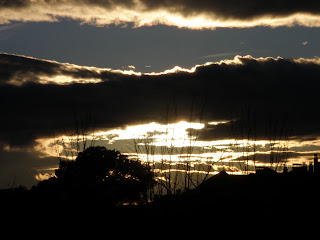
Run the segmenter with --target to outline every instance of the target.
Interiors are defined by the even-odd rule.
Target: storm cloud
[[[255,111],[255,120],[262,125],[269,119],[285,121],[287,127],[294,130],[294,134],[297,138],[310,137],[317,137],[320,133],[320,127],[318,123],[320,116],[318,108],[320,102],[318,93],[320,72],[320,59],[254,58],[250,56],[238,56],[231,60],[222,61],[217,63],[209,63],[197,66],[190,70],[177,68],[163,73],[153,74],[146,74],[114,70],[80,66],[67,63],[61,63],[15,55],[0,54],[0,102],[1,106],[0,133],[0,142],[11,146],[32,145],[37,138],[57,135],[61,126],[72,127],[75,114],[90,113],[95,120],[96,128],[105,129],[121,127],[133,124],[152,122],[172,122],[181,120],[192,121],[190,113],[204,122],[217,121],[228,121],[232,115],[238,115],[238,120],[245,119],[240,113],[247,107]],[[230,123],[217,125],[207,125],[200,133],[200,139],[230,138]],[[265,137],[263,130],[257,130],[261,139]],[[63,81],[64,77],[69,81]]]
[[[244,1],[229,1],[215,0],[217,1],[203,0],[198,1],[190,0],[168,0],[164,1],[144,0],[63,0],[37,0],[33,1],[29,0],[5,0],[0,2],[0,23],[6,23],[13,21],[56,21],[62,17],[73,18],[87,23],[99,25],[105,25],[115,23],[126,23],[131,22],[138,26],[160,24],[174,25],[179,27],[200,28],[231,27],[246,27],[260,25],[276,26],[297,24],[308,26],[319,26],[320,4],[315,1],[293,2],[288,3],[283,1],[267,1],[263,0],[259,1],[248,0]]]

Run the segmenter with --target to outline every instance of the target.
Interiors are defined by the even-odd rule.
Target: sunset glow
[[[127,143],[120,149],[130,156],[137,157],[144,161],[154,161],[159,162],[163,161],[182,162],[188,161],[193,162],[203,161],[204,162],[220,162],[219,166],[227,166],[242,159],[249,157],[250,161],[250,165],[261,165],[261,163],[256,163],[252,162],[254,154],[266,155],[264,156],[266,162],[271,152],[269,140],[249,140],[245,139],[241,140],[229,139],[225,140],[203,141],[197,139],[197,131],[203,129],[204,125],[200,123],[180,122],[174,124],[164,124],[152,123],[132,126],[128,126],[123,129],[115,129],[107,131],[98,131],[85,137],[87,144],[93,144],[112,145],[117,146],[117,142],[125,141]],[[65,157],[63,151],[67,150],[61,144],[63,143],[70,147],[69,151],[75,152],[71,155],[68,155],[70,159],[74,159],[77,155],[77,151],[73,147],[72,143],[78,141],[82,144],[82,136],[61,136],[57,138],[39,139],[36,150],[42,152],[43,156],[56,156]],[[292,149],[305,148],[308,146],[313,146],[320,150],[320,140],[302,144],[298,142],[292,141],[288,143],[285,141],[277,141],[273,146],[274,150],[284,145],[288,144],[288,152]],[[226,122],[210,122],[211,125],[222,124]],[[302,162],[302,159],[295,158],[294,163]],[[155,148],[152,152],[146,152],[146,145],[148,149]],[[190,130],[194,131],[193,136],[188,135]],[[248,149],[252,153],[245,153]],[[315,152],[311,150],[309,154]],[[137,150],[132,152],[135,148]],[[293,163],[293,162],[287,164],[289,165]]]
[[[199,12],[195,11],[191,14],[186,14],[181,10],[181,6],[177,6],[176,12],[164,5],[158,9],[149,9],[144,3],[144,1],[134,1],[126,7],[125,4],[115,4],[111,7],[106,4],[93,4],[89,9],[88,4],[72,1],[66,1],[48,4],[37,0],[31,2],[24,7],[19,9],[18,11],[13,8],[3,8],[0,12],[0,23],[3,24],[13,21],[20,21],[29,22],[40,21],[57,22],[61,18],[67,18],[79,20],[83,23],[102,27],[107,25],[114,24],[122,26],[133,23],[134,27],[153,26],[163,24],[170,26],[175,26],[180,28],[199,29],[212,29],[224,27],[231,28],[245,28],[259,26],[268,26],[273,27],[297,25],[311,27],[320,27],[320,22],[319,15],[315,14],[304,13],[299,11],[293,12],[285,16],[274,14],[261,14],[261,16],[252,16],[247,19],[242,16],[228,16],[229,13],[217,12],[214,7],[210,11],[205,8]]]
[[[163,215],[170,220],[175,214],[200,220],[199,213],[207,213],[222,223],[225,216],[228,221],[236,216],[248,216],[251,220],[266,219],[298,219],[297,209],[316,217],[318,208],[302,209],[315,200],[320,183],[320,110],[320,96],[317,91],[320,87],[320,4],[316,1],[287,2],[283,1],[164,0],[0,0],[0,198],[13,217],[26,210],[30,213],[52,215],[52,208],[62,213],[87,212],[93,215],[138,216],[157,219]]]
[[[93,219],[109,216],[116,221],[139,218],[151,219],[204,219],[211,215],[212,224],[230,222],[249,225],[251,221],[263,224],[267,220],[271,224],[293,220],[298,223],[319,215],[320,211],[316,201],[320,184],[320,94],[320,1],[280,1],[172,0],[0,0],[0,199],[6,209],[4,219],[25,219],[30,216],[54,216],[58,218],[86,222],[88,216]]]

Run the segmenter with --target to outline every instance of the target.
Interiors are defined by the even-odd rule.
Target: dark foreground
[[[158,198],[152,203],[135,206],[108,206],[102,201],[96,199],[84,198],[70,199],[55,197],[51,197],[47,194],[35,193],[21,189],[0,191],[1,204],[5,213],[12,218],[20,216],[35,216],[58,217],[62,219],[78,219],[90,217],[107,217],[111,219],[134,219],[144,217],[149,219],[162,218],[184,217],[198,219],[208,218],[218,220],[246,219],[255,221],[267,219],[274,221],[292,220],[299,221],[313,218],[319,215],[320,209],[318,201],[320,191],[320,176],[313,173],[294,175],[296,174],[266,174],[259,175],[255,174],[244,176],[227,175],[224,171],[208,180],[195,189],[178,195],[171,195]]]

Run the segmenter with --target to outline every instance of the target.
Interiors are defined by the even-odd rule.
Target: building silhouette
[[[308,166],[306,163],[298,164],[294,164],[292,165],[292,169],[291,173],[298,174],[308,174],[306,173],[317,175],[319,174],[319,163],[317,154],[314,154],[313,164],[311,161]]]

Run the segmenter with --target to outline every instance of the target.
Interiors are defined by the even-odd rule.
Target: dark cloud
[[[0,2],[0,6],[5,7],[13,8],[24,7],[28,6],[32,3],[31,2],[30,0],[1,0]]]
[[[273,163],[273,167],[278,167],[278,168],[282,167],[285,161],[287,161],[287,166],[289,166],[293,163],[300,163],[300,164],[304,163],[308,165],[313,162],[314,159],[313,152],[306,152],[290,151],[286,152],[282,151],[275,151],[271,154],[270,152],[261,153],[257,152],[249,156],[246,155],[246,153],[239,153],[239,157],[235,159],[234,160],[235,163],[240,163],[244,164],[244,162],[248,160],[250,161],[254,161],[261,164],[267,165],[271,163],[272,162]],[[287,155],[288,157],[287,159],[283,156]]]
[[[251,111],[251,121],[255,121],[256,133],[260,139],[268,137],[266,125],[271,123],[277,132],[284,124],[287,130],[292,128],[295,138],[310,137],[317,137],[320,133],[320,128],[318,121],[320,114],[317,109],[320,102],[319,97],[315,90],[319,88],[320,64],[318,60],[270,58],[237,57],[233,60],[209,65],[198,66],[193,74],[181,71],[159,75],[127,75],[119,71],[84,67],[24,57],[1,54],[0,59],[1,68],[0,87],[1,118],[0,123],[0,141],[13,145],[32,144],[35,139],[44,136],[52,136],[58,133],[62,126],[71,128],[74,123],[74,114],[90,113],[94,119],[97,128],[108,128],[121,127],[129,124],[144,123],[152,121],[165,122],[184,120],[197,120],[208,121],[230,120],[230,116],[236,116],[244,128],[249,124],[244,109],[249,107]],[[226,138],[230,136],[230,124],[208,125],[200,132],[200,139],[207,139]],[[44,84],[39,82],[40,76],[42,80],[56,75],[70,77],[74,81],[64,85],[56,84],[52,82]],[[99,79],[100,83],[77,83],[78,78],[85,79]],[[18,84],[20,78],[23,84]]]
[[[320,114],[318,107],[320,102],[317,90],[320,86],[320,59],[297,59],[238,57],[231,60],[199,66],[191,73],[182,70],[160,75],[134,74],[128,75],[121,71],[80,66],[14,55],[0,54],[0,136],[1,184],[12,184],[16,176],[16,183],[30,186],[36,182],[34,176],[41,173],[41,169],[46,169],[57,166],[57,158],[45,158],[33,148],[38,138],[58,136],[63,128],[70,129],[74,128],[76,118],[81,119],[89,113],[97,129],[104,129],[122,127],[131,124],[147,123],[152,121],[166,123],[183,120],[190,121],[201,121],[206,123],[205,128],[197,132],[190,130],[190,134],[195,134],[202,140],[224,139],[234,136],[238,138],[249,133],[257,139],[269,139],[270,134],[283,138],[288,130],[295,140],[308,141],[313,140],[320,136],[320,128],[319,124]],[[269,155],[256,152],[256,161],[268,163]],[[300,158],[302,149],[293,149],[290,158]],[[57,75],[70,81],[63,84],[54,80]],[[232,120],[233,121],[214,125],[206,122]],[[120,140],[110,147],[120,147],[125,140]],[[100,80],[96,83],[90,83],[90,79]],[[307,150],[316,151],[317,146]]]
[[[143,6],[144,11],[156,10],[160,9],[175,13],[180,13],[186,16],[192,16],[202,14],[213,14],[223,18],[246,19],[267,15],[278,16],[286,16],[297,13],[303,13],[320,14],[320,4],[316,1],[293,2],[277,1],[273,0],[269,1],[265,0],[256,1],[252,0],[240,1],[228,1],[218,0],[214,1],[210,0],[200,0],[196,1],[192,0],[165,0],[161,1],[153,0],[142,0],[138,1],[130,0],[69,0],[49,0],[41,1],[19,0],[4,0],[0,2],[1,7],[16,8],[14,7],[20,8],[38,4],[42,2],[52,5],[73,4],[83,4],[87,6],[98,6],[109,9],[117,7],[134,8]]]
[[[319,15],[320,11],[320,5],[317,1],[291,2],[269,0],[271,1],[263,0],[258,1],[250,0],[243,1],[203,0],[196,1],[192,0],[165,0],[161,1],[153,0],[68,0],[37,0],[33,1],[29,0],[4,0],[0,2],[1,9],[18,10],[16,15],[14,14],[9,15],[4,13],[1,20],[4,22],[14,20],[37,21],[48,21],[56,20],[56,17],[69,17],[87,22],[93,23],[98,19],[97,23],[108,24],[116,21],[133,22],[145,22],[141,24],[151,25],[157,22],[178,25],[178,23],[173,23],[168,19],[165,20],[161,13],[165,12],[175,16],[179,15],[187,19],[194,17],[201,17],[205,16],[206,21],[215,20],[227,21],[231,20],[252,21],[259,18],[266,17],[269,19],[287,17],[299,13]],[[106,16],[106,12],[118,11],[119,16],[110,17],[110,15]],[[307,23],[299,20],[300,24],[309,25],[316,24],[309,22]],[[293,24],[296,20],[289,22],[279,24],[281,25]],[[152,13],[152,16],[141,16],[146,13]],[[73,12],[69,12],[70,6],[73,6]],[[271,21],[269,25],[276,24]],[[155,12],[159,12],[159,16],[156,15]],[[27,11],[21,13],[22,9]],[[262,25],[269,23],[263,22]],[[151,21],[147,20],[152,17]],[[101,10],[104,11],[101,15]]]
[[[157,9],[159,8],[168,10],[172,12],[179,12],[186,16],[192,16],[200,14],[206,14],[211,15],[213,14],[225,19],[231,18],[236,19],[250,19],[267,15],[276,16],[286,16],[297,13],[305,13],[320,14],[320,3],[314,1],[298,2],[289,2],[271,0],[271,1],[264,0],[256,1],[252,0],[240,1],[231,1],[215,0],[217,1],[205,0],[196,1],[192,0],[168,0],[164,1],[142,0],[142,1],[148,9]]]
[[[71,64],[64,64],[53,61],[43,60],[27,57],[15,55],[1,54],[0,57],[0,65],[1,63],[0,76],[1,76],[0,83],[7,83],[11,82],[17,84],[17,85],[22,84],[25,82],[32,82],[39,83],[42,76],[45,79],[50,79],[50,77],[54,77],[60,75],[72,77],[77,79],[80,78],[90,79],[93,78],[97,78],[101,79],[103,77],[92,69],[87,68],[73,65]]]

